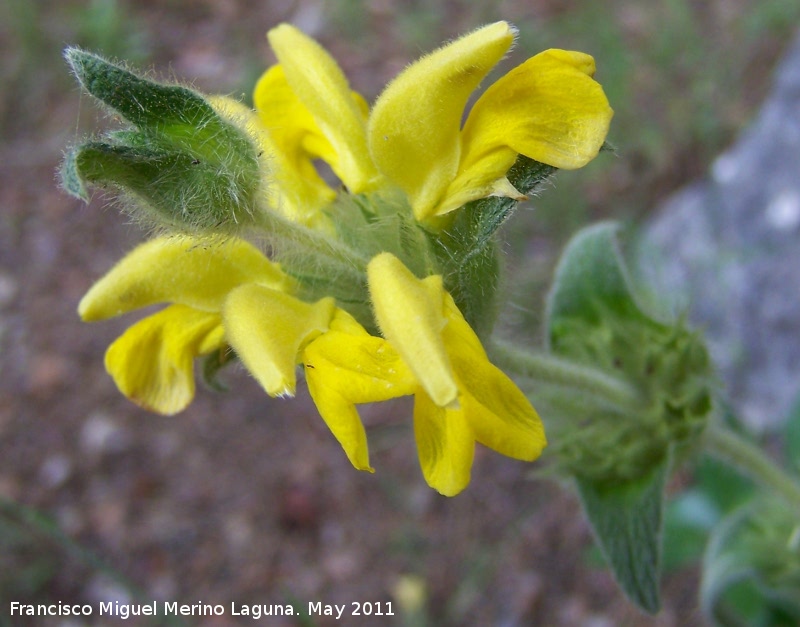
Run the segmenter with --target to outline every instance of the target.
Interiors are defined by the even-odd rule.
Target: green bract
[[[89,199],[86,184],[111,185],[131,199],[151,222],[183,231],[204,232],[215,230],[229,231],[252,221],[257,208],[260,180],[259,156],[255,147],[242,131],[219,116],[208,102],[196,92],[180,86],[164,85],[142,78],[93,54],[71,47],[64,55],[85,89],[132,124],[132,128],[109,133],[101,140],[90,141],[69,150],[61,170],[63,185],[68,192],[83,199]]]

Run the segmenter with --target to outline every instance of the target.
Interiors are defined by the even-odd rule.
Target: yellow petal
[[[271,262],[255,247],[243,240],[235,238],[223,240],[173,236],[165,236],[150,240],[134,249],[91,288],[80,302],[78,310],[83,321],[95,321],[115,316],[160,302],[170,302],[187,305],[200,310],[216,312],[220,311],[224,298],[234,288],[244,283],[255,283],[281,290],[289,289],[291,281],[280,269],[278,265]]]
[[[534,56],[499,79],[477,100],[463,129],[464,153],[459,174],[469,170],[483,171],[487,177],[496,179],[506,176],[506,161],[496,159],[495,150],[505,147],[538,161],[563,169],[575,169],[583,166],[596,156],[606,137],[613,113],[601,86],[593,80],[594,62],[592,57],[583,53],[552,49]]]
[[[326,159],[339,177],[352,192],[357,193],[367,190],[377,177],[377,173],[370,159],[367,148],[366,125],[361,101],[353,97],[346,78],[333,58],[316,42],[291,25],[283,24],[267,33],[270,43],[285,73],[286,78],[293,91],[310,113],[322,134],[334,149]]]
[[[357,469],[373,471],[369,464],[366,435],[354,404],[382,401],[413,393],[416,383],[413,375],[391,346],[384,339],[370,336],[350,315],[338,309],[330,329],[309,344],[304,351],[305,372],[309,391],[322,417],[347,454],[348,458]]]
[[[378,169],[407,193],[417,219],[421,220],[430,216],[458,171],[461,153],[459,137],[463,112],[470,95],[495,64],[501,60],[513,42],[515,32],[507,22],[499,22],[484,27],[449,44],[415,62],[391,82],[376,102],[369,123],[370,149]]]
[[[341,389],[330,386],[327,381],[306,370],[306,375],[309,392],[321,416],[330,430],[345,452],[349,461],[356,469],[369,472],[375,472],[369,461],[369,453],[366,432],[354,404],[343,395]]]
[[[310,161],[310,156],[300,147],[306,129],[296,127],[295,119],[303,110],[294,105],[296,100],[284,80],[276,82],[272,77],[276,72],[277,65],[263,76],[257,85],[255,94],[256,106],[267,107],[257,113],[231,98],[215,97],[208,99],[217,112],[246,133],[260,150],[260,159],[265,201],[269,207],[290,220],[314,227],[322,218],[321,209],[333,200],[335,193],[320,177]],[[271,94],[271,99],[261,102],[265,100],[264,93]]]
[[[309,161],[314,158],[321,158],[329,162],[336,161],[336,152],[317,124],[312,114],[293,90],[287,80],[284,68],[280,65],[274,65],[265,72],[257,83],[254,92],[254,104],[260,118],[273,137],[297,167],[316,172]]]
[[[196,356],[209,353],[223,346],[223,332],[220,315],[195,310],[181,305],[173,305],[134,324],[110,346],[106,353],[105,362],[106,368],[123,394],[142,407],[166,415],[172,415],[184,409],[193,399],[195,388],[193,372],[193,360]]]
[[[481,370],[485,378],[479,382],[475,376],[461,380],[464,388],[471,391],[460,396],[464,418],[470,425],[476,441],[505,456],[525,461],[532,461],[538,458],[546,445],[544,428],[539,416],[516,385],[501,371],[488,363],[490,367]],[[477,391],[476,395],[471,394],[473,390]]]
[[[303,360],[309,380],[324,381],[330,387],[340,389],[349,402],[356,404],[382,401],[413,393],[417,385],[416,378],[395,349],[385,339],[369,335],[348,313],[337,309],[329,329],[306,346]],[[356,334],[341,330],[343,317],[349,318],[350,324],[358,325],[361,332]]]
[[[446,294],[445,314],[448,322],[443,332],[443,338],[462,393],[460,397],[463,414],[470,425],[477,441],[502,454],[514,458],[530,461],[538,457],[546,444],[543,425],[536,411],[521,390],[499,369],[490,363],[479,339],[461,314],[450,295]]]
[[[466,488],[470,481],[471,468],[474,456],[475,439],[461,409],[448,409],[439,406],[421,390],[415,395],[414,418],[414,429],[420,464],[424,477],[429,485],[445,496],[454,496]]]
[[[223,308],[223,320],[228,341],[247,368],[271,396],[293,395],[296,387],[296,364],[305,345],[328,328],[335,307],[333,298],[325,298],[313,304],[308,304],[283,292],[257,285],[250,284],[239,287],[230,293]]]
[[[512,198],[516,200],[525,200],[527,197],[519,192],[508,180],[504,175],[497,179],[497,172],[507,172],[517,159],[517,153],[507,148],[502,148],[489,153],[480,161],[481,167],[469,168],[458,175],[450,185],[442,201],[435,209],[435,216],[442,216],[472,201],[493,196]],[[429,220],[428,225],[434,222]]]
[[[383,335],[398,352],[437,405],[446,406],[456,402],[458,390],[441,335],[446,322],[443,313],[444,291],[440,276],[429,277],[424,280],[417,279],[398,259],[389,253],[382,253],[371,259],[367,269],[369,289],[376,319]]]

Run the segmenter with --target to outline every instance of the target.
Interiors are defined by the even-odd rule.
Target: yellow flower
[[[310,343],[303,352],[309,391],[325,420],[356,467],[369,470],[366,437],[354,405],[414,394],[414,428],[421,468],[428,484],[444,495],[453,496],[468,486],[476,441],[509,457],[529,461],[538,457],[546,443],[542,422],[525,396],[507,376],[490,363],[478,339],[442,285],[440,275],[418,280],[398,259],[386,252],[375,257],[368,266],[369,286],[377,320],[385,339],[370,336],[347,314],[338,311],[327,332]]]
[[[472,200],[492,195],[522,197],[505,176],[519,154],[561,169],[580,168],[596,156],[605,139],[613,113],[600,85],[592,79],[595,67],[592,57],[578,52],[549,50],[531,58],[498,80],[478,99],[462,129],[461,122],[467,101],[480,82],[505,55],[514,41],[515,29],[505,22],[498,22],[472,32],[413,63],[387,86],[369,114],[362,97],[352,91],[339,67],[323,48],[292,26],[283,24],[268,33],[279,64],[267,71],[256,86],[254,100],[258,114],[275,143],[298,172],[305,172],[313,185],[322,184],[311,163],[318,157],[327,162],[350,191],[357,194],[392,185],[404,191],[417,219],[423,222],[445,214]]]
[[[268,34],[279,62],[262,76],[255,89],[255,112],[227,97],[210,98],[215,113],[245,133],[260,161],[260,177],[247,189],[253,191],[253,221],[241,228],[270,242],[287,272],[242,238],[160,236],[134,249],[88,291],[78,309],[84,321],[101,320],[160,303],[167,306],[135,323],[107,349],[105,365],[121,391],[139,405],[167,415],[183,410],[195,396],[194,358],[231,349],[271,397],[295,394],[297,364],[303,364],[309,391],[320,413],[355,468],[371,471],[366,433],[355,406],[413,394],[414,430],[422,472],[428,484],[444,495],[456,495],[469,484],[476,442],[517,460],[536,460],[546,444],[542,423],[532,405],[507,375],[491,364],[481,342],[444,286],[466,251],[458,250],[450,267],[425,230],[443,227],[441,217],[473,200],[489,196],[522,197],[506,177],[519,155],[559,168],[578,168],[593,159],[603,144],[612,113],[601,87],[593,80],[594,60],[581,53],[550,49],[526,61],[489,87],[464,117],[470,95],[513,45],[515,30],[502,21],[474,31],[413,63],[386,87],[372,108],[349,85],[338,65],[320,45],[290,25],[280,25]],[[351,195],[367,195],[351,201],[340,200],[315,167],[317,159],[326,162]],[[472,301],[459,291],[466,312]],[[481,298],[486,285],[475,279]]]
[[[193,358],[230,346],[271,396],[294,394],[297,359],[304,345],[326,330],[335,308],[333,298],[325,298],[313,304],[305,303],[291,296],[292,282],[280,269],[252,245],[240,239],[215,240],[176,236],[155,238],[134,249],[90,289],[79,304],[79,312],[84,321],[101,320],[154,304],[167,302],[171,305],[133,325],[108,348],[105,365],[122,393],[144,407],[163,414],[176,414],[190,403],[194,394]]]

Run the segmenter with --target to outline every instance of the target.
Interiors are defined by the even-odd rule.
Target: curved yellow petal
[[[436,404],[443,407],[454,404],[457,400],[458,390],[441,334],[446,322],[443,312],[444,292],[441,277],[436,276],[421,280],[417,278],[395,257],[389,253],[382,253],[371,259],[367,269],[369,289],[376,319],[383,335],[398,352]]]
[[[293,395],[296,387],[296,366],[300,358],[300,352],[307,343],[328,329],[335,307],[333,298],[325,298],[313,304],[306,303],[283,292],[259,285],[249,284],[237,288],[230,293],[224,304],[223,319],[228,342],[254,377],[271,396]]]
[[[379,170],[407,193],[417,219],[421,220],[430,216],[458,171],[461,154],[459,137],[463,112],[470,95],[488,73],[504,56],[513,42],[515,31],[507,22],[498,22],[484,27],[453,42],[420,59],[395,78],[376,101],[369,122],[369,142],[373,158]]]
[[[287,80],[284,67],[278,64],[271,67],[264,73],[256,84],[253,96],[255,108],[264,125],[268,128],[271,135],[298,169],[316,172],[309,161],[315,158],[321,158],[328,162],[336,161],[336,152],[317,124],[312,114],[296,94]]]
[[[84,321],[94,321],[108,318],[157,303],[170,302],[187,305],[200,310],[216,312],[221,310],[224,298],[234,288],[245,283],[255,283],[281,290],[290,289],[291,281],[279,268],[250,243],[237,238],[224,239],[207,239],[179,236],[164,236],[147,241],[132,251],[90,288],[79,304],[78,312]]]
[[[517,200],[525,200],[526,196],[522,194],[508,181],[505,174],[517,159],[518,154],[509,148],[499,148],[484,156],[480,162],[480,167],[471,167],[461,172],[450,184],[441,202],[434,210],[434,215],[442,216],[475,200],[492,196],[507,197]],[[498,172],[504,173],[498,179]]]
[[[470,425],[476,441],[505,456],[525,461],[532,461],[538,458],[547,444],[543,425],[538,415],[519,388],[501,371],[489,363],[490,367],[483,369],[484,379],[479,381],[473,376],[461,381],[468,392],[463,394],[460,398],[465,419]]]
[[[602,88],[592,77],[595,69],[593,57],[582,53],[552,49],[534,56],[499,79],[476,102],[463,129],[464,154],[459,173],[471,170],[486,172],[486,176],[498,179],[506,176],[506,160],[497,158],[495,151],[505,147],[538,161],[563,169],[575,169],[583,166],[596,156],[606,137],[613,114]]]
[[[384,339],[371,336],[348,314],[338,309],[329,330],[306,346],[303,359],[309,391],[322,417],[347,454],[348,458],[357,469],[373,471],[369,464],[366,435],[354,404],[382,401],[413,393],[416,385],[413,375],[394,349]]]
[[[329,384],[324,378],[314,375],[312,371],[306,370],[306,376],[309,392],[322,418],[346,454],[349,461],[356,469],[369,472],[375,472],[369,461],[369,453],[366,432],[354,404],[344,395],[342,390]]]
[[[217,112],[246,133],[260,150],[260,161],[265,200],[268,206],[290,220],[312,226],[322,219],[320,210],[335,198],[335,193],[321,178],[311,163],[310,158],[299,146],[304,133],[288,122],[300,111],[287,97],[287,90],[293,97],[284,80],[282,90],[279,86],[273,86],[273,79],[269,78],[277,66],[262,76],[256,87],[256,105],[271,107],[257,113],[239,102],[227,97],[213,97],[208,99]],[[257,100],[262,92],[269,92],[273,98],[264,103]]]
[[[474,456],[475,438],[461,409],[449,409],[439,406],[421,389],[415,396],[414,417],[414,429],[420,465],[424,476],[429,485],[445,496],[454,496],[467,487],[470,481],[471,469]]]
[[[443,338],[462,393],[460,399],[464,416],[471,426],[477,441],[502,454],[513,458],[531,461],[540,455],[546,443],[542,421],[527,398],[508,376],[490,362],[476,334],[463,317],[450,295],[445,295],[445,315],[448,323],[443,331]]]
[[[391,344],[382,338],[369,335],[351,316],[338,308],[328,330],[306,346],[303,359],[308,380],[325,381],[329,387],[338,388],[350,403],[357,404],[381,401],[413,393],[417,385],[415,376]],[[342,329],[341,319],[346,317],[362,331],[356,334]]]
[[[105,366],[120,390],[125,396],[146,409],[167,415],[172,415],[184,409],[193,399],[195,388],[193,369],[193,360],[196,356],[209,353],[222,347],[225,340],[219,314],[198,311],[181,305],[173,305],[134,324],[108,348],[105,358]]]
[[[355,193],[366,191],[378,176],[367,149],[366,124],[361,101],[353,96],[346,78],[333,58],[316,42],[291,25],[283,24],[269,31],[268,36],[271,45],[285,73],[285,77],[292,90],[310,113],[319,129],[333,149],[326,159],[336,173],[349,189]]]

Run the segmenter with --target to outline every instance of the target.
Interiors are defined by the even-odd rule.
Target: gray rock
[[[735,410],[753,428],[760,431],[777,425],[800,396],[800,33],[776,73],[773,89],[750,127],[728,152],[716,159],[708,178],[676,193],[658,209],[653,220],[642,229],[638,250],[646,278],[663,287],[665,293],[681,295],[670,304],[679,311],[688,311],[690,320],[704,330]]]

